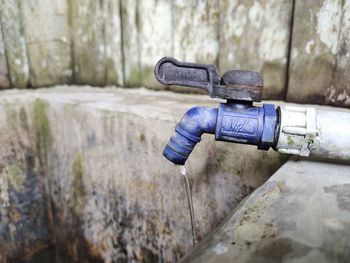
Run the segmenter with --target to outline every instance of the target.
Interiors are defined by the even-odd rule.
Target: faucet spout
[[[218,108],[210,108],[198,106],[199,107],[194,107],[188,110],[176,126],[174,135],[170,139],[163,152],[164,157],[175,164],[180,165],[184,165],[187,159],[191,153],[197,143],[200,142],[203,133],[215,134],[218,112]]]

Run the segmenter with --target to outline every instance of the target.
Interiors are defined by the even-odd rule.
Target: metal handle
[[[175,85],[206,89],[210,97],[251,102],[256,101],[261,101],[262,97],[263,84],[263,80],[259,74],[251,71],[237,70],[232,70],[225,73],[221,80],[216,66],[211,64],[201,64],[181,62],[171,57],[164,57],[158,61],[155,67],[154,72],[157,79],[162,85]]]
[[[214,85],[218,85],[220,82],[220,77],[217,69],[215,65],[190,63],[181,62],[171,57],[165,57],[160,59],[156,65],[154,70],[156,78],[161,84],[166,85],[175,85],[206,89],[210,95]]]

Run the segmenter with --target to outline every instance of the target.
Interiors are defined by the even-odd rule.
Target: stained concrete
[[[293,1],[286,0],[280,1],[273,0],[255,1],[236,1],[224,0],[220,2],[220,27],[219,34],[220,38],[219,59],[219,67],[222,72],[229,70],[236,69],[252,70],[260,72],[264,79],[265,84],[264,95],[264,99],[280,99],[284,98],[286,88],[286,81],[289,45],[292,15]]]
[[[164,158],[161,153],[174,130],[175,125],[187,109],[196,105],[217,106],[219,101],[196,95],[183,95],[139,89],[129,90],[113,88],[100,89],[88,87],[61,86],[55,88],[35,90],[11,90],[0,93],[0,142],[1,186],[0,199],[1,206],[0,215],[0,261],[57,262],[76,261],[85,262],[138,261],[153,262],[174,262],[192,250],[192,240],[188,207],[179,169]],[[197,145],[186,165],[192,184],[198,236],[200,240],[217,227],[245,196],[265,182],[287,158],[275,152],[256,151],[256,147],[214,141],[214,136],[204,135],[202,142]]]
[[[2,31],[8,64],[8,71],[9,73],[11,86],[19,88],[25,88],[28,86],[30,77],[29,68],[28,55],[27,48],[25,40],[24,28],[22,20],[22,8],[21,1],[17,0],[1,0],[1,17]]]
[[[200,93],[200,90],[181,87],[165,87],[159,84],[154,77],[153,68],[157,61],[163,56],[173,56],[180,60],[201,63],[209,63],[217,65],[222,75],[226,70],[238,69],[259,71],[265,79],[264,99],[284,99],[290,102],[326,104],[349,107],[350,101],[349,56],[350,0],[314,0],[310,1],[290,0],[236,1],[182,0],[171,1],[167,0],[130,1],[124,0],[89,1],[75,0],[70,1],[38,0],[1,0],[0,65],[0,88],[28,88],[59,84],[86,84],[98,86],[115,85],[128,87],[143,86],[151,89],[172,90],[188,93]]]
[[[101,86],[111,84],[124,85],[123,78],[123,65],[121,40],[122,40],[120,13],[120,1],[86,1],[77,0],[73,1],[69,1],[69,14],[71,30],[72,52],[73,59],[72,68],[74,76],[73,83],[96,85]]]
[[[346,164],[292,159],[285,164],[265,183],[244,200],[223,225],[197,247],[188,257],[184,258],[181,262],[348,262],[350,254],[350,166]]]
[[[7,63],[6,54],[3,37],[3,34],[1,33],[0,36],[0,88],[8,88],[10,84],[9,79],[8,68]],[[0,28],[1,32],[3,32],[1,22],[0,24]]]
[[[295,6],[291,48],[289,76],[289,82],[286,100],[302,103],[314,102],[312,103],[328,104],[348,107],[350,104],[349,91],[350,93],[348,72],[349,66],[349,34],[350,22],[349,9],[350,1],[338,1],[317,0],[313,1],[295,1]]]
[[[32,86],[37,87],[70,82],[73,74],[72,69],[70,32],[68,6],[68,1],[40,0],[29,0],[22,2],[21,6],[22,14],[22,21],[24,29],[24,34],[27,50],[27,54],[29,58],[30,80]]]

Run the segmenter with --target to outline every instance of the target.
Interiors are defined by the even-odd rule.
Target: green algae
[[[34,103],[33,122],[33,127],[35,132],[36,140],[36,147],[41,165],[48,169],[48,157],[49,153],[52,143],[52,136],[48,118],[47,113],[48,103],[40,99],[36,99]]]
[[[86,194],[86,189],[83,181],[84,173],[83,158],[81,154],[78,154],[75,159],[72,165],[73,180],[71,188],[71,194],[72,198],[70,203],[73,210],[74,215],[77,217],[82,213],[84,207]]]
[[[21,168],[17,165],[16,164],[12,164],[7,167],[8,178],[8,182],[15,190],[15,191],[19,192],[24,184],[26,179]]]

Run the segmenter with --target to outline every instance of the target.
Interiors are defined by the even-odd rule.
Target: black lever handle
[[[157,79],[162,85],[175,85],[206,89],[210,97],[246,101],[261,101],[262,97],[263,81],[261,77],[258,73],[250,71],[234,70],[226,72],[221,79],[217,69],[215,65],[207,64],[201,64],[181,62],[171,57],[164,57],[158,61],[155,67],[154,72]]]
[[[181,62],[171,57],[164,57],[156,64],[154,72],[157,79],[161,84],[166,85],[175,85],[192,87],[197,88],[207,89],[210,96],[214,85],[220,84],[220,77],[217,69],[215,65],[190,63]]]

